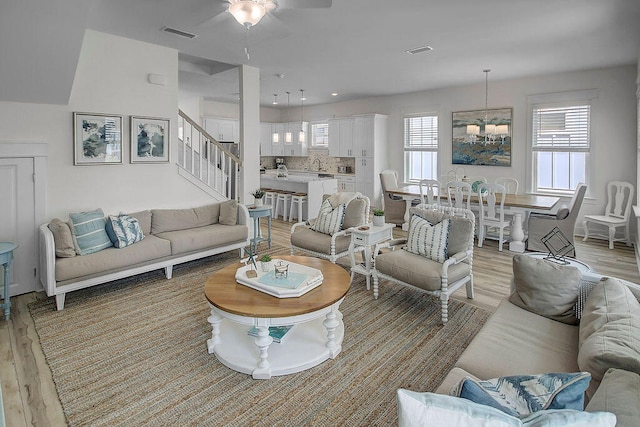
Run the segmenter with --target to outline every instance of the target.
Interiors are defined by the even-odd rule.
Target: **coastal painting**
[[[74,165],[83,165],[122,164],[122,116],[93,113],[82,113],[74,112]]]
[[[466,165],[510,166],[511,162],[512,108],[502,108],[498,109],[453,112],[452,119],[452,163]]]
[[[163,118],[141,117],[131,116],[131,163],[164,163],[169,162],[169,148],[170,120]]]

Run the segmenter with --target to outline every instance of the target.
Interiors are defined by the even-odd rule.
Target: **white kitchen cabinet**
[[[356,184],[355,176],[334,175],[338,181],[338,191],[343,192],[356,192]]]
[[[205,118],[204,125],[206,131],[215,139],[220,142],[239,142],[239,121],[234,119],[210,118]]]
[[[272,123],[260,122],[260,156],[272,156]]]
[[[353,148],[353,136],[354,118],[340,118],[338,119],[331,119],[328,121],[329,129],[329,139],[328,141],[329,155],[337,157],[353,157],[355,156]]]
[[[285,125],[281,123],[271,123],[271,130],[272,136],[271,140],[272,142],[271,151],[272,149],[271,156],[285,156],[284,149],[284,141]],[[278,134],[278,141],[274,142],[273,138],[274,134]]]
[[[387,116],[378,114],[362,115],[354,116],[354,145],[353,150],[355,154],[356,191],[363,193],[370,198],[372,207],[381,207],[381,186],[379,177],[379,173],[388,166],[386,149],[387,129]]]
[[[286,156],[308,156],[308,140],[310,139],[308,122],[291,122],[284,125],[286,131],[290,131],[292,135],[292,139],[291,142],[284,142],[283,147],[285,157]],[[300,131],[304,129],[305,135],[304,141],[300,141]]]

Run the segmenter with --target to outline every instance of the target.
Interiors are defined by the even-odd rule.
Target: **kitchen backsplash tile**
[[[286,167],[291,170],[303,170],[316,171],[318,168],[317,158],[320,162],[320,170],[324,172],[333,173],[338,173],[338,166],[350,167],[352,173],[355,173],[355,159],[346,157],[342,158],[329,156],[327,152],[323,151],[311,151],[307,157],[290,157],[284,156]],[[276,156],[262,156],[260,162],[261,168],[270,169],[275,168],[275,160]]]

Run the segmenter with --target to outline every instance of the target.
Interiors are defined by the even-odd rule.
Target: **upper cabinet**
[[[204,123],[205,130],[215,139],[220,142],[239,142],[239,124],[238,120],[231,119],[211,118],[205,118]]]
[[[264,123],[260,123],[260,156],[272,156],[272,123]]]
[[[354,141],[353,137],[354,119],[352,118],[340,118],[338,119],[330,119],[328,122],[329,129],[328,138],[328,147],[330,156],[339,157],[354,157],[355,155],[353,147]]]
[[[283,156],[308,156],[308,140],[310,139],[308,122],[289,122],[281,125],[284,127],[283,140]],[[286,135],[287,131],[291,133],[291,140],[287,142]],[[300,131],[304,129],[304,139],[300,140]]]

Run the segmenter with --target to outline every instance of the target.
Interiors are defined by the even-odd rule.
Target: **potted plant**
[[[262,271],[267,272],[271,270],[272,268],[272,258],[269,254],[264,254],[260,259]]]
[[[385,215],[384,210],[378,209],[373,209],[373,225],[376,226],[381,226],[385,224]]]
[[[263,204],[263,198],[265,194],[265,191],[261,189],[257,189],[250,193],[254,198],[254,202],[255,206],[262,206]]]

